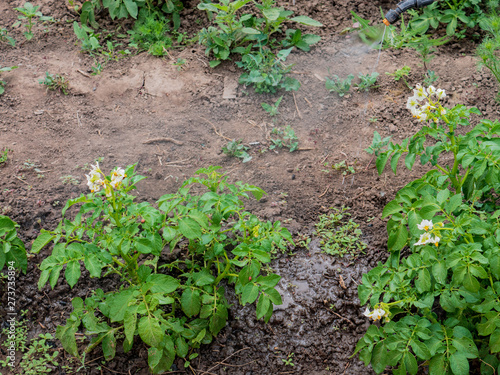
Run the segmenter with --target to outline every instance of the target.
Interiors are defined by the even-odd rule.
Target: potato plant
[[[87,299],[73,298],[73,311],[66,324],[57,328],[56,335],[67,352],[80,358],[101,344],[105,359],[110,360],[115,356],[118,337],[123,338],[123,351],[129,352],[137,335],[148,346],[148,363],[153,374],[168,371],[177,356],[189,360],[200,345],[210,343],[226,324],[229,305],[224,292],[228,286],[233,287],[242,305],[256,302],[256,314],[258,319],[270,320],[275,304],[281,304],[281,297],[275,288],[281,277],[263,270],[261,264],[268,263],[275,248],[285,248],[287,242],[292,242],[290,233],[278,223],[264,222],[244,210],[242,199],[252,193],[258,200],[265,192],[260,188],[239,182],[232,184],[214,167],[199,170],[194,177],[186,181],[176,193],[164,195],[159,199],[157,208],[147,202],[137,203],[130,193],[143,177],[135,174],[133,165],[123,169],[117,168],[107,177],[96,164],[87,177],[91,193],[69,201],[62,210],[63,218],[55,230],[42,232],[32,245],[32,252],[37,253],[50,243],[54,243],[51,255],[40,264],[41,274],[38,285],[40,289],[48,282],[54,289],[63,271],[67,283],[73,288],[80,278],[82,264],[92,277],[106,278],[113,274],[118,274],[118,284],[108,290],[96,289]],[[83,353],[79,353],[75,335],[83,323],[85,335],[91,339]],[[78,203],[80,208],[72,221],[65,217],[66,211]],[[205,188],[206,192],[197,195],[191,189],[196,186],[195,191]]]
[[[481,374],[493,374],[500,369],[500,319],[498,304],[500,297],[500,256],[498,252],[500,241],[500,207],[498,203],[500,188],[500,125],[499,121],[483,120],[465,135],[457,135],[457,126],[470,126],[471,114],[480,114],[477,109],[457,105],[452,108],[445,108],[440,100],[446,96],[444,90],[417,86],[407,104],[412,113],[424,126],[413,136],[399,144],[389,142],[385,151],[378,153],[376,165],[380,174],[389,161],[395,174],[402,154],[406,165],[411,170],[418,156],[422,164],[430,164],[433,168],[421,178],[410,183],[384,208],[382,217],[387,219],[389,257],[385,264],[381,264],[363,276],[358,292],[361,304],[369,304],[374,310],[366,309],[365,315],[375,320],[384,320],[384,324],[370,326],[364,337],[359,341],[355,351],[366,365],[371,364],[376,373],[382,373],[387,366],[392,366],[395,374],[418,374],[418,361],[425,361],[431,375],[443,374],[466,375],[470,373],[470,360],[481,361]],[[450,163],[443,163],[443,153],[452,158]]]

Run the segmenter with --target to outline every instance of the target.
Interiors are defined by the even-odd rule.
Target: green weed
[[[268,148],[272,149],[279,148],[288,148],[290,153],[298,149],[298,139],[295,134],[294,130],[288,125],[283,129],[277,127],[273,128],[271,132],[271,136],[270,141],[271,139],[272,145]]]
[[[45,85],[47,89],[48,90],[55,91],[59,90],[61,92],[65,95],[69,94],[68,93],[68,86],[69,82],[68,81],[64,76],[57,74],[51,74],[47,72],[46,71],[44,79],[39,79],[39,84]]]
[[[316,230],[316,234],[320,239],[321,248],[323,253],[343,257],[348,254],[355,257],[362,253],[367,246],[364,242],[360,241],[362,233],[358,224],[351,219],[345,220],[350,216],[349,207],[342,207],[341,209],[333,208],[333,212],[329,214],[324,214],[319,216],[319,222],[315,224]]]
[[[4,42],[10,44],[11,46],[15,46],[16,42],[16,40],[10,36],[9,35],[8,30],[5,28],[0,28],[0,42]]]
[[[352,80],[354,79],[354,74],[349,74],[345,79],[341,79],[336,75],[332,75],[330,79],[330,77],[326,77],[325,86],[327,90],[331,92],[336,92],[341,98],[348,93],[350,89]]]
[[[406,79],[409,76],[411,69],[409,66],[405,66],[399,69],[398,69],[393,73],[386,72],[385,74],[393,77],[395,81],[399,81],[402,79],[407,87],[412,90],[412,87],[411,87]]]
[[[275,115],[279,114],[278,108],[283,98],[283,96],[282,96],[273,104],[261,103],[262,108],[272,117],[277,116]]]
[[[0,77],[2,72],[7,72],[12,70],[18,68],[18,66],[12,66],[10,67],[6,67],[0,68]],[[5,88],[6,82],[0,79],[0,95],[1,95],[5,92]]]
[[[13,27],[18,27],[16,26],[22,25],[27,29],[23,34],[28,41],[32,39],[34,35],[32,29],[39,21],[44,22],[49,21],[53,21],[52,17],[45,16],[38,10],[41,6],[33,6],[30,2],[26,2],[23,7],[13,8],[22,14],[18,16],[19,21],[13,24]],[[25,20],[28,23],[24,23]]]
[[[242,144],[242,140],[232,140],[234,141],[229,141],[222,149],[224,153],[225,154],[229,156],[236,157],[242,160],[243,164],[251,160],[252,158],[246,151],[250,148]]]
[[[364,75],[360,73],[358,76],[360,80],[360,84],[355,84],[359,91],[363,91],[367,92],[371,89],[376,88],[379,86],[375,86],[379,73],[375,72],[372,72],[374,73]]]

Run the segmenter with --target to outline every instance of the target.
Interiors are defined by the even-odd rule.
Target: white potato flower
[[[385,317],[386,313],[383,309],[375,309],[371,313],[369,309],[368,306],[363,314],[363,315],[375,321],[380,320],[384,315]]]
[[[413,90],[414,92],[414,97],[419,101],[424,100],[426,97],[426,90],[419,84],[417,84],[415,89]]]
[[[438,98],[438,99],[442,99],[442,98],[446,97],[446,94],[444,89],[438,89],[436,90],[436,94]]]
[[[421,223],[417,225],[418,229],[421,230],[429,231],[433,226],[433,224],[432,220],[427,220],[423,219]]]
[[[437,91],[435,87],[431,85],[427,88],[427,93],[430,95],[436,94]]]
[[[116,188],[122,181],[125,177],[127,177],[125,173],[125,170],[122,168],[117,167],[112,173],[111,176],[111,186],[114,188]]]
[[[447,112],[445,108],[441,108],[440,113],[441,115],[445,115]]]
[[[424,245],[428,243],[431,243],[433,239],[431,236],[431,234],[427,232],[424,232],[420,237],[419,241],[415,243],[415,246],[420,245]]]
[[[407,105],[406,107],[411,110],[416,108],[419,103],[417,99],[413,96],[408,98]]]
[[[432,239],[431,243],[432,242],[436,247],[438,246],[440,241],[440,237],[436,236]]]

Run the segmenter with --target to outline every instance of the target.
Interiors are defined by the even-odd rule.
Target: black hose
[[[416,9],[421,8],[427,6],[431,4],[437,0],[404,0],[398,4],[396,9],[388,11],[385,17],[384,23],[389,22],[387,23],[391,24],[395,23],[399,18],[402,13],[410,9]]]

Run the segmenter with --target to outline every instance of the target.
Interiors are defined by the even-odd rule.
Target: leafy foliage
[[[257,93],[274,93],[281,88],[287,91],[297,91],[300,87],[300,83],[297,79],[285,76],[290,72],[292,66],[284,66],[283,63],[293,48],[288,48],[290,49],[279,51],[276,57],[270,50],[263,50],[246,54],[242,56],[242,61],[235,64],[247,71],[240,76],[239,83],[246,85],[253,85]]]
[[[288,125],[283,129],[276,127],[272,129],[270,141],[271,139],[272,145],[268,148],[272,149],[279,148],[288,148],[290,152],[297,150],[298,146],[298,139],[295,134],[294,130]]]
[[[500,85],[500,59],[499,55],[500,47],[500,16],[495,15],[491,15],[491,17],[487,18],[484,23],[484,28],[488,33],[488,34],[477,48],[476,53],[479,58],[479,65],[489,69]],[[498,97],[500,100],[500,95]]]
[[[482,119],[472,130],[463,135],[456,134],[457,126],[470,126],[470,115],[481,113],[476,109],[460,105],[444,110],[439,101],[428,100],[432,108],[427,108],[423,122],[430,122],[416,134],[400,144],[388,143],[387,150],[378,154],[377,167],[380,174],[389,160],[395,174],[399,158],[406,153],[405,164],[410,170],[419,156],[421,163],[434,167],[421,178],[410,183],[396,194],[396,198],[385,206],[382,217],[387,219],[389,259],[363,276],[358,292],[361,304],[377,306],[386,313],[386,324],[379,327],[372,325],[358,343],[355,351],[366,365],[371,364],[376,373],[382,373],[387,366],[394,366],[394,374],[417,374],[419,361],[424,361],[429,367],[429,374],[444,374],[465,375],[471,372],[469,360],[481,359],[481,374],[493,374],[500,364],[498,360],[500,331],[496,323],[499,318],[497,309],[500,283],[500,258],[498,254],[500,229],[498,197],[500,190],[500,122]],[[453,160],[448,166],[442,164],[442,153]],[[428,137],[432,141],[425,146]]]
[[[318,223],[315,224],[317,236],[320,238],[321,251],[327,254],[342,257],[348,254],[355,256],[359,255],[367,246],[364,242],[360,241],[361,231],[358,224],[351,219],[345,220],[350,214],[348,211],[350,207],[342,207],[341,209],[333,208],[333,213],[320,215]]]
[[[167,20],[157,11],[150,11],[144,7],[140,12],[138,20],[135,23],[133,29],[128,32],[131,35],[130,46],[141,50],[145,50],[155,56],[162,56],[166,55],[173,42],[169,35],[170,29]]]
[[[16,40],[10,36],[9,35],[8,30],[5,28],[0,28],[0,42],[5,42],[9,44],[14,47],[16,42]]]
[[[363,91],[367,92],[372,88],[376,88],[375,84],[376,84],[379,73],[375,72],[372,72],[374,73],[364,75],[360,73],[358,76],[360,80],[360,84],[355,84],[359,91]]]
[[[62,212],[64,217],[67,210],[77,204],[82,204],[73,221],[64,218],[53,232],[43,230],[32,246],[32,252],[37,253],[51,242],[55,242],[51,255],[42,262],[39,289],[48,282],[53,289],[62,273],[71,288],[76,285],[81,275],[81,266],[85,267],[92,277],[103,277],[114,272],[121,276],[122,284],[120,288],[106,292],[100,289],[84,300],[78,297],[72,300],[73,311],[65,326],[58,326],[56,334],[66,351],[75,356],[79,356],[75,335],[81,324],[86,328],[86,336],[93,337],[85,352],[101,344],[105,360],[115,357],[118,337],[123,337],[123,350],[129,352],[137,335],[148,347],[148,363],[153,374],[169,370],[176,356],[189,360],[193,358],[192,350],[210,342],[226,324],[229,306],[225,297],[225,286],[233,285],[242,305],[257,302],[256,311],[258,319],[270,320],[274,304],[281,304],[281,297],[274,287],[280,281],[280,276],[262,271],[262,264],[270,262],[272,253],[276,247],[284,249],[287,241],[292,241],[290,233],[278,223],[264,222],[244,210],[242,199],[252,193],[258,200],[265,193],[260,188],[239,182],[232,184],[214,167],[200,170],[175,193],[162,196],[156,208],[146,202],[136,203],[129,193],[143,177],[135,175],[133,166],[128,166],[125,171],[119,169],[111,175],[101,178],[94,169],[89,176],[89,185],[105,186],[104,190],[68,201]],[[204,187],[208,190],[200,195],[190,192],[193,185]],[[98,309],[102,317],[95,315]]]
[[[12,70],[18,68],[18,66],[12,66],[10,67],[6,67],[0,68],[0,74],[3,72],[7,72]],[[0,79],[0,95],[2,95],[5,91],[5,86],[6,82]]]
[[[68,95],[68,84],[69,84],[66,78],[65,77],[58,74],[49,74],[49,72],[45,72],[45,78],[40,80],[39,79],[39,84],[41,84],[46,86],[48,91],[49,90],[55,91],[57,90],[61,91],[64,95]]]
[[[392,76],[393,77],[395,81],[403,80],[405,84],[408,88],[412,89],[405,77],[408,77],[411,70],[410,66],[406,66],[406,65],[399,69],[398,69],[393,73],[386,72],[386,75]]]
[[[349,74],[345,79],[341,79],[336,75],[332,75],[332,77],[326,77],[325,86],[327,90],[331,92],[336,92],[341,98],[350,91],[351,83],[354,78],[354,74]]]
[[[272,117],[273,117],[280,113],[279,112],[278,109],[281,102],[283,98],[283,96],[280,96],[274,104],[261,103],[262,108]]]
[[[216,58],[210,62],[210,67],[215,67],[223,60],[228,60],[231,54],[237,53],[242,55],[242,60],[236,64],[247,71],[240,76],[240,83],[248,85],[254,85],[256,92],[275,92],[279,89],[292,90],[297,90],[300,86],[297,80],[284,76],[290,71],[290,67],[284,66],[284,62],[291,51],[295,47],[308,51],[312,45],[319,41],[320,37],[310,34],[303,35],[300,30],[288,30],[280,44],[273,35],[282,33],[282,24],[288,21],[310,26],[323,26],[318,22],[304,16],[290,17],[294,13],[275,6],[275,0],[265,0],[260,3],[249,0],[222,0],[218,3],[203,2],[198,5],[199,9],[208,11],[213,16],[214,25],[200,31],[198,41],[206,47],[206,55]],[[256,8],[251,12],[242,14],[242,9],[251,4]]]
[[[3,269],[6,264],[9,266],[9,270],[20,269],[26,274],[27,269],[27,257],[24,244],[17,234],[17,229],[19,225],[6,216],[0,214],[0,270]]]
[[[45,16],[38,10],[41,6],[33,6],[30,2],[26,2],[23,7],[19,7],[13,8],[22,14],[18,16],[18,21],[12,26],[15,27],[21,25],[24,21],[28,21],[24,25],[27,30],[23,33],[27,41],[31,40],[34,36],[32,28],[40,21],[43,22],[49,21],[53,21],[51,17]]]
[[[229,156],[236,157],[242,160],[243,164],[251,160],[252,158],[246,151],[250,148],[242,144],[242,140],[232,140],[234,141],[229,141],[222,149],[225,154]]]

